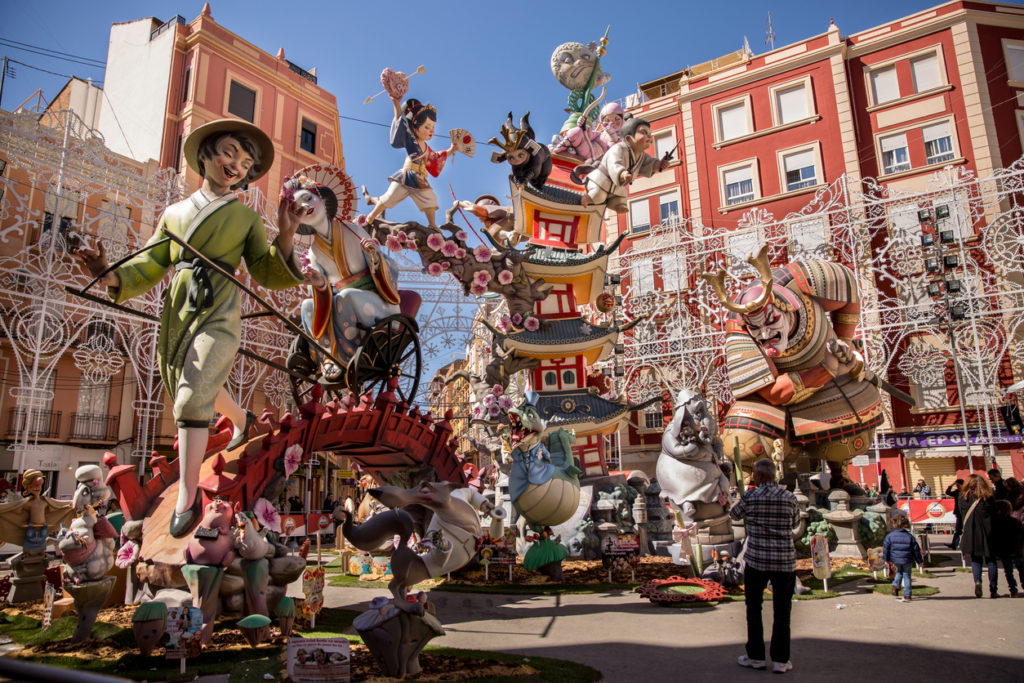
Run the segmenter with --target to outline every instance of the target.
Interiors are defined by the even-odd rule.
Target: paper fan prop
[[[457,151],[462,153],[469,157],[474,157],[476,143],[471,133],[464,129],[453,129],[449,131],[449,135],[454,144]]]
[[[338,205],[336,219],[343,221],[350,221],[354,219],[358,207],[356,189],[354,183],[345,171],[333,165],[327,164],[314,164],[305,167],[295,172],[293,176],[304,176],[332,191],[337,199]]]

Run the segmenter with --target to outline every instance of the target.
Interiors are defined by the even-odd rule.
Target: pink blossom
[[[482,402],[485,407],[489,407],[495,404],[496,400],[494,395],[489,394],[484,397]]]
[[[485,285],[481,285],[477,283],[473,283],[470,288],[470,293],[476,296],[480,296],[486,293],[487,289]]]
[[[484,263],[489,261],[491,257],[491,250],[484,245],[478,245],[473,251],[474,256],[478,262]]]
[[[472,412],[472,417],[479,419],[483,414],[483,410],[481,406],[478,405],[473,407]]]
[[[532,332],[538,330],[540,325],[540,321],[535,317],[531,316],[525,319],[524,326],[527,330]]]
[[[488,416],[493,418],[498,416],[501,412],[500,407],[496,404],[492,404],[488,409]]]
[[[510,329],[510,320],[506,317],[504,317],[498,321],[496,325],[496,329],[500,332],[505,333]]]
[[[484,270],[481,270],[474,273],[473,280],[474,284],[478,284],[481,286],[486,286],[490,281],[492,277],[488,271]]]
[[[115,564],[118,568],[125,569],[134,564],[139,559],[140,546],[134,540],[126,540],[120,548],[117,553]]]
[[[523,316],[519,313],[514,313],[511,318],[513,324],[518,326],[522,324],[523,320]]]
[[[498,273],[497,279],[499,283],[503,285],[507,285],[511,283],[513,279],[513,275],[511,271],[507,270],[503,270]]]
[[[445,241],[441,249],[441,253],[446,257],[450,257],[454,256],[458,248],[454,241],[449,240]]]
[[[490,392],[495,396],[503,396],[504,391],[500,384],[494,384]]]
[[[455,257],[461,260],[465,258],[466,256],[466,251],[465,249],[461,247],[457,249],[455,253]]]
[[[451,267],[451,263],[447,261],[443,261],[439,263],[441,264],[443,270],[448,271]]]
[[[396,236],[399,241],[404,244],[409,238],[406,232],[399,230]]]
[[[264,498],[260,497],[253,506],[253,511],[260,524],[272,531],[279,534],[282,532],[280,515],[274,506]]]
[[[460,230],[456,232],[456,239],[457,239],[464,242],[468,239],[468,234],[464,231]]]
[[[441,264],[437,262],[432,262],[427,267],[427,271],[429,275],[436,276],[440,276],[443,272],[443,268]]]
[[[431,250],[436,251],[440,250],[444,244],[445,240],[440,234],[434,233],[427,238],[427,245]]]
[[[511,409],[512,405],[511,399],[507,396],[501,396],[498,400],[498,406],[503,410],[507,411]]]
[[[386,245],[389,250],[393,251],[397,251],[402,248],[402,244],[399,239],[395,236],[388,236],[386,240]]]
[[[298,469],[302,459],[303,450],[301,444],[293,444],[286,449],[284,453],[284,473],[286,478],[290,476]]]

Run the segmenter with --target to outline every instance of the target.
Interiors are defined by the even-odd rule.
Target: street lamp
[[[969,430],[966,417],[964,386],[959,364],[954,328],[951,321],[963,321],[966,317],[966,308],[963,303],[952,300],[951,295],[961,293],[962,289],[961,281],[955,277],[952,271],[959,267],[960,261],[958,255],[944,253],[944,248],[956,241],[953,230],[938,230],[938,244],[934,235],[925,228],[935,229],[930,211],[925,209],[918,212],[918,217],[922,227],[921,244],[923,248],[932,248],[935,255],[925,258],[925,270],[931,274],[941,273],[942,281],[928,283],[926,290],[928,295],[934,299],[942,296],[946,311],[945,318],[939,317],[931,319],[933,324],[945,325],[949,344],[952,354],[954,374],[957,388],[964,442],[970,472],[974,473]],[[949,206],[942,205],[935,208],[935,219],[944,219],[949,217]]]

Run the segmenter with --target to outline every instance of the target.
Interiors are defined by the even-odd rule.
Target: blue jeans
[[[994,558],[983,557],[978,555],[971,555],[971,565],[975,584],[982,584],[982,565],[984,564],[987,568],[990,592],[996,593],[998,589],[998,572],[997,563]]]
[[[894,564],[896,570],[894,579],[892,582],[892,587],[899,587],[902,582],[903,586],[903,594],[907,597],[911,597],[913,563],[908,563],[904,564]]]
[[[1016,594],[1018,591],[1018,585],[1014,575],[1015,568],[1020,577],[1021,583],[1024,586],[1024,557],[1004,557],[999,560],[1003,567],[1009,589],[1011,594]]]

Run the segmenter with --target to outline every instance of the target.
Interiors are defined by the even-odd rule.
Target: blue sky
[[[636,3],[601,0],[495,2],[488,0],[428,3],[345,1],[309,3],[212,1],[214,20],[272,55],[282,46],[289,60],[307,69],[317,67],[320,86],[337,95],[346,168],[358,186],[365,184],[373,195],[385,192],[388,176],[402,165],[403,153],[387,145],[387,127],[393,111],[384,95],[364,106],[365,97],[381,90],[379,75],[384,67],[410,72],[423,63],[427,73],[413,77],[409,94],[437,106],[439,134],[457,127],[470,130],[479,143],[473,160],[460,155],[433,183],[440,202],[439,221],[450,204],[449,182],[461,200],[488,193],[503,197],[508,193],[508,165],[491,164],[487,140],[496,134],[510,109],[518,117],[528,109],[539,140],[547,143],[564,121],[567,92],[552,76],[548,62],[555,47],[566,41],[597,41],[610,24],[609,45],[601,66],[612,75],[607,97],[621,99],[643,83],[739,49],[746,37],[754,53],[764,52],[767,17],[771,11],[776,48],[826,31],[832,18],[844,36],[932,6],[927,0],[860,0],[856,2],[670,1]],[[189,22],[202,11],[203,2],[0,0],[0,38],[101,61],[105,60],[110,24],[153,16],[165,21],[179,13]],[[3,87],[2,107],[10,111],[40,87],[47,99],[54,97],[67,79],[18,65]],[[0,44],[0,54],[44,70],[102,80],[103,69],[51,58]],[[390,220],[423,220],[410,200],[387,213]],[[436,362],[438,366],[463,349],[447,349]],[[435,138],[435,149],[447,147],[447,140]],[[433,366],[422,379],[429,382]]]
[[[379,75],[383,67],[410,72],[423,63],[427,73],[413,77],[409,93],[438,107],[438,133],[457,127],[469,129],[479,141],[475,159],[461,156],[433,183],[443,209],[450,204],[449,182],[461,199],[488,193],[507,194],[507,165],[492,164],[486,140],[496,134],[509,109],[518,117],[528,109],[539,140],[547,143],[563,122],[567,91],[550,75],[549,60],[553,49],[562,42],[597,40],[610,24],[610,45],[601,65],[612,75],[607,97],[620,98],[634,91],[638,84],[739,49],[746,37],[754,53],[765,52],[766,18],[771,11],[777,47],[826,31],[831,17],[845,35],[933,6],[928,1],[862,0],[855,2],[764,2],[743,0],[721,3],[686,0],[640,3],[598,1],[578,2],[327,2],[313,3],[229,2],[222,0],[210,3],[215,21],[272,54],[283,46],[288,59],[305,68],[318,67],[319,84],[338,97],[341,119],[341,133],[347,170],[356,182],[378,195],[387,188],[386,177],[402,164],[403,154],[388,147],[386,128],[352,119],[388,124],[391,116],[390,102],[383,96],[364,106],[364,98],[380,90]],[[0,0],[0,37],[92,59],[105,61],[110,24],[150,16],[166,20],[179,13],[189,22],[201,12],[203,2],[61,2]],[[66,79],[14,64],[15,77],[6,79],[1,106],[9,111],[39,87],[51,99]],[[60,73],[102,79],[102,69],[54,59],[0,44],[0,53],[26,64]],[[410,201],[389,212],[390,219],[415,219],[420,216]],[[446,146],[446,140],[435,138],[435,149]]]

